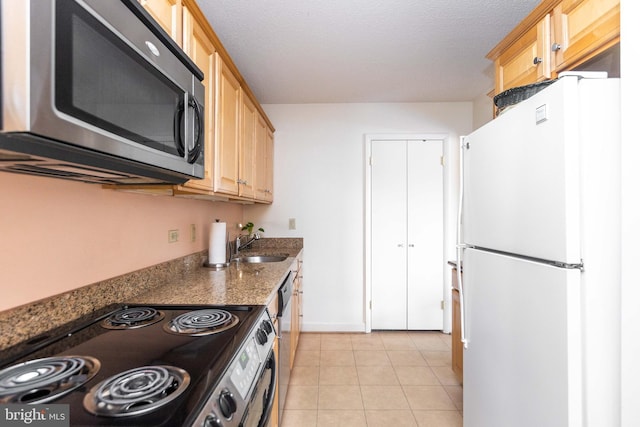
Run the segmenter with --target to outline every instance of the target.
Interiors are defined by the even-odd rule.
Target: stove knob
[[[225,390],[221,392],[219,399],[219,404],[222,414],[225,418],[230,419],[232,415],[237,411],[237,405],[234,398],[232,392]]]
[[[223,425],[220,419],[214,414],[209,414],[205,419],[203,425],[203,427],[223,427]]]
[[[262,329],[264,329],[267,334],[267,335],[273,332],[274,331],[273,326],[274,325],[270,322],[272,321],[264,320],[263,319],[262,325]]]
[[[256,338],[258,342],[260,345],[264,345],[268,341],[268,337],[267,333],[261,326],[256,332]]]

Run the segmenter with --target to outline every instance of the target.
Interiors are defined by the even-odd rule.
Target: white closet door
[[[443,312],[441,306],[443,295],[443,183],[441,163],[442,141],[407,140],[374,140],[371,145],[371,295],[372,299],[371,316],[371,329],[432,330],[441,330],[443,325]]]
[[[371,185],[372,189],[371,202],[371,224],[372,246],[371,251],[372,291],[372,329],[407,329],[407,272],[406,268],[407,202],[406,184],[407,176],[406,165],[407,147],[405,141],[374,141],[371,148]]]
[[[407,162],[408,166],[407,185],[407,221],[408,225],[407,280],[408,285],[407,306],[407,329],[420,330],[441,330],[443,326],[443,314],[441,303],[443,296],[443,178],[441,162],[442,148],[442,141],[408,141]]]

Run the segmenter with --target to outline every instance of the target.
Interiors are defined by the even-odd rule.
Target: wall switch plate
[[[190,240],[191,242],[195,242],[196,240],[196,226],[195,224],[191,224],[190,227]]]
[[[169,230],[168,233],[168,242],[170,243],[174,243],[178,241],[179,233],[180,232],[176,229],[177,230]]]
[[[296,228],[296,219],[294,218],[289,218],[289,230],[295,230]]]

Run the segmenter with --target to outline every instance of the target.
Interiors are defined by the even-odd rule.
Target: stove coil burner
[[[222,309],[204,309],[188,312],[180,315],[164,325],[164,330],[170,333],[180,335],[201,336],[208,335],[221,332],[233,327],[239,322],[238,317]]]
[[[145,366],[126,371],[111,377],[94,386],[85,396],[83,401],[85,409],[91,413],[99,416],[114,417],[122,417],[133,416],[148,413],[172,401],[181,395],[186,389],[190,382],[190,376],[185,370],[171,366]]]
[[[100,368],[100,361],[90,356],[63,356],[37,359],[11,366],[0,371],[0,403],[26,403],[35,404],[49,402],[81,386],[95,376]]]
[[[164,318],[164,313],[153,308],[147,307],[134,307],[122,310],[115,313],[103,320],[102,325],[104,328],[111,329],[132,329],[139,328],[156,323]]]

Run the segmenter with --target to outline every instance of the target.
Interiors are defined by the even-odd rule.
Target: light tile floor
[[[374,332],[370,334],[328,333],[301,333],[291,378],[281,427],[375,427],[379,426],[462,427],[462,387],[451,370],[451,336],[437,332]]]

